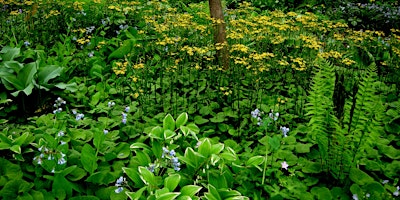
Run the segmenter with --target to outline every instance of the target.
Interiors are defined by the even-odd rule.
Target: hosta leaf
[[[349,176],[352,181],[359,185],[364,185],[368,183],[370,183],[374,181],[374,179],[368,175],[368,174],[357,168],[352,168],[351,167]]]
[[[175,121],[171,115],[169,114],[164,118],[163,123],[163,129],[166,130],[174,131],[175,129]]]
[[[168,188],[171,192],[175,190],[175,189],[178,185],[181,179],[181,176],[178,174],[175,174],[171,175],[166,178],[165,177],[164,183],[164,187]]]
[[[85,144],[82,149],[81,156],[81,161],[84,168],[86,170],[91,174],[97,169],[97,158],[95,150],[89,144]]]
[[[183,125],[185,125],[188,120],[188,115],[187,113],[184,113],[180,114],[176,120],[176,127],[178,128]]]

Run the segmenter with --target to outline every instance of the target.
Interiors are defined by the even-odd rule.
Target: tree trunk
[[[214,37],[214,43],[217,47],[222,45],[221,49],[217,48],[217,52],[216,56],[218,63],[222,65],[224,70],[230,69],[229,68],[229,55],[228,44],[226,38],[226,24],[224,21],[224,16],[223,14],[221,0],[209,0],[209,5],[211,18],[213,19]]]

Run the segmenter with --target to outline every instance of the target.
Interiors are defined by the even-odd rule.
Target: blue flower
[[[26,46],[30,46],[30,42],[29,41],[25,41],[24,44]]]
[[[119,187],[115,190],[115,194],[116,192],[117,194],[122,192],[123,191],[123,187]]]
[[[125,112],[129,112],[130,108],[131,107],[127,106],[125,108]]]
[[[92,51],[88,53],[88,57],[90,58],[93,57],[94,53],[93,51]]]
[[[282,127],[281,125],[280,130],[281,130],[284,137],[287,137],[287,133],[289,132],[289,128],[285,127]]]
[[[353,194],[352,198],[354,199],[352,200],[358,200],[358,195],[357,194]]]
[[[151,172],[154,173],[155,169],[155,165],[154,164],[150,164],[149,167],[146,168]]]
[[[58,160],[58,164],[61,165],[65,164],[66,162],[67,161],[63,158],[61,158]]]
[[[177,157],[172,157],[171,160],[173,167],[175,171],[179,171],[180,169],[180,164]]]

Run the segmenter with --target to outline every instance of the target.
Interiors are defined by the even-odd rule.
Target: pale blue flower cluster
[[[122,113],[122,123],[125,124],[126,124],[127,120],[127,114],[123,112]]]
[[[66,104],[66,100],[65,102],[62,98],[58,97],[53,105],[53,106],[55,109],[54,111],[53,109],[53,114],[60,113],[62,110],[61,106]]]
[[[30,42],[29,41],[25,41],[24,44],[26,47],[29,46],[30,46]]]
[[[256,119],[257,119],[258,123],[257,121],[257,125],[260,125],[258,126],[262,125],[262,120],[261,115],[264,113],[262,112],[257,108],[255,110],[251,112],[251,116]]]
[[[176,158],[176,154],[174,150],[169,150],[165,147],[163,147],[162,150],[163,150],[162,154],[162,158],[166,158],[170,160],[173,168],[174,168],[175,171],[180,171],[180,165],[181,165],[177,157]]]
[[[282,126],[284,127],[280,126],[280,130],[281,130],[284,137],[287,137],[287,133],[289,132],[289,128],[288,128],[284,126]]]
[[[126,178],[125,178],[121,176],[122,177],[119,177],[116,181],[115,186],[119,187],[116,189],[115,188],[115,193],[121,193],[123,191],[123,187],[122,187],[125,182],[126,182]]]
[[[76,109],[73,109],[72,112],[75,116],[76,121],[78,121],[84,118],[84,114],[80,113],[77,112]]]

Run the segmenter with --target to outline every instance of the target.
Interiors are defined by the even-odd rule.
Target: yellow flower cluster
[[[78,11],[79,11],[83,10],[83,6],[85,3],[81,1],[75,1],[73,4],[73,8]]]
[[[47,13],[45,16],[46,20],[47,19],[51,17],[52,16],[56,16],[62,14],[57,10],[51,10],[48,15]]]
[[[229,89],[229,87],[220,87],[221,92],[226,96],[230,95],[231,93],[232,95],[232,90]]]
[[[337,51],[334,51],[332,50],[328,52],[320,52],[319,51],[318,56],[325,59],[331,58],[333,58],[337,59],[342,57],[343,55],[343,54]]]
[[[137,63],[139,64],[136,64],[132,67],[135,69],[142,69],[146,66],[142,63]],[[127,62],[126,61],[126,63],[127,63]]]
[[[344,58],[342,61],[342,63],[348,66],[349,66],[356,63],[355,61],[348,58]]]
[[[304,34],[300,34],[300,39],[304,42],[306,43],[302,45],[305,47],[306,47],[317,50],[322,47],[322,42],[318,41],[318,39],[316,37],[303,35]]]
[[[254,60],[254,61],[258,61],[268,58],[276,57],[275,56],[273,53],[270,53],[264,52],[260,54],[256,53],[253,53],[248,56]]]
[[[181,51],[185,51],[188,55],[193,56],[195,52],[196,53],[200,55],[204,55],[211,50],[209,47],[190,47],[186,45],[187,46],[182,47],[181,50]]]
[[[124,63],[120,62],[115,62],[113,68],[112,68],[115,74],[117,75],[121,75],[125,74],[127,69],[128,63],[126,60]]]
[[[306,68],[306,63],[303,58],[299,57],[295,58],[291,58],[291,60],[293,63],[291,65],[292,68],[299,71],[303,71],[306,70],[307,66]]]
[[[239,52],[247,53],[249,50],[250,49],[246,46],[242,44],[233,44],[230,48],[230,52],[238,51]]]
[[[157,45],[165,46],[169,44],[173,44],[177,43],[181,41],[181,37],[172,37],[174,38],[169,37],[166,35],[165,34],[163,39],[156,42]]]
[[[86,39],[86,37],[85,37],[77,39],[77,43],[81,45],[83,45],[89,43],[90,41],[91,36],[89,34]]]

